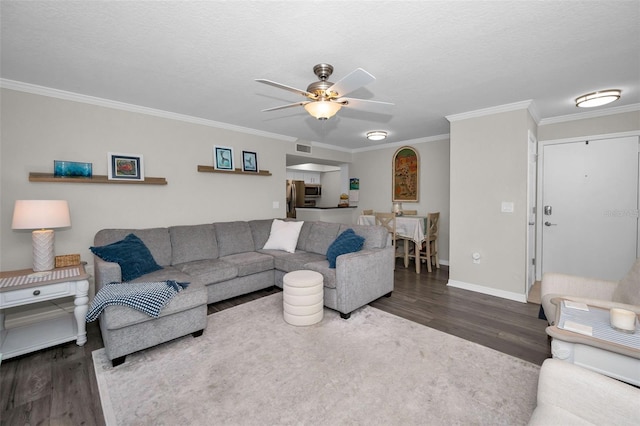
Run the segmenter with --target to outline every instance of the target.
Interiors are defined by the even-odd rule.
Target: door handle
[[[547,226],[557,226],[557,224],[553,224],[548,221],[544,222],[544,225]]]

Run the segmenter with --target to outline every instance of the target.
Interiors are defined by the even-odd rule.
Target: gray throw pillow
[[[619,283],[612,296],[612,300],[615,302],[634,305],[640,305],[640,259],[637,259],[630,271],[627,274]]]

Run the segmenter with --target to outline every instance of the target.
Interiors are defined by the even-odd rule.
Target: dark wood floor
[[[416,274],[411,267],[407,269],[399,265],[395,274],[395,289],[391,297],[379,299],[371,304],[377,308],[442,331],[449,333],[539,365],[550,356],[549,344],[545,332],[546,322],[537,319],[539,305],[520,303],[459,289],[447,287],[448,269],[444,267],[431,273]],[[88,342],[83,348],[70,343],[3,361],[0,367],[0,425],[103,425],[104,421],[92,363],[91,352],[103,346],[97,323],[89,323],[88,328]],[[209,314],[280,291],[280,289],[261,291],[208,306]]]

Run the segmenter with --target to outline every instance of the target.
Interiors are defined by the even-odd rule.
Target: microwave
[[[305,198],[317,198],[321,196],[321,185],[319,184],[305,184]]]

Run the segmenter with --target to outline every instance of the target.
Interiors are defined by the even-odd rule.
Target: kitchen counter
[[[354,209],[358,207],[354,206],[340,207],[336,206],[317,206],[313,207],[301,207],[296,209],[303,209],[347,209]]]
[[[318,221],[338,223],[351,224],[355,223],[356,218],[353,217],[353,213],[357,206],[342,207],[332,206],[334,207],[326,206],[328,207],[318,206],[316,207],[302,207],[296,208],[296,217],[298,220],[309,221]]]

